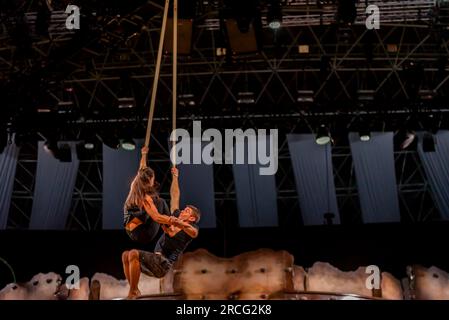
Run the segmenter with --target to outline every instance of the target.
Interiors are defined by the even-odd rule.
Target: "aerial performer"
[[[200,210],[192,205],[188,205],[180,211],[179,206],[180,193],[178,181],[178,170],[172,167],[172,182],[170,190],[170,211],[175,223],[161,225],[164,232],[157,241],[155,248],[153,252],[134,249],[123,252],[122,256],[122,260],[125,276],[129,284],[129,288],[128,299],[135,299],[141,294],[138,288],[139,279],[142,272],[151,277],[162,278],[169,272],[173,265],[184,251],[192,240],[198,236],[198,225],[201,215]],[[153,201],[153,197],[147,199],[148,204],[147,207],[151,216],[165,216],[158,211],[157,207]]]

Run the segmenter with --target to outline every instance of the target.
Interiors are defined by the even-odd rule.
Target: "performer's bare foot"
[[[129,293],[127,299],[130,300],[138,298],[140,295],[141,297],[141,292],[138,290],[134,291],[133,291]]]

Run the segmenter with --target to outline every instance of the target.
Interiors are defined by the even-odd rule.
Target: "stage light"
[[[371,135],[371,134],[368,128],[364,129],[361,129],[359,132],[359,136],[361,141],[364,142],[370,141]]]
[[[423,150],[423,152],[435,152],[436,150],[435,146],[435,142],[433,134],[429,133],[430,132],[425,132],[423,136],[422,146]]]
[[[255,99],[254,94],[253,92],[248,91],[246,92],[239,92],[238,95],[237,103],[240,104],[253,104],[255,103]]]
[[[302,103],[313,103],[314,101],[314,91],[312,90],[298,90],[298,93],[297,102]]]
[[[121,145],[122,149],[129,151],[131,151],[135,150],[136,146],[136,145],[133,139],[129,138],[126,138],[122,140]]]
[[[282,12],[281,5],[279,0],[271,0],[271,1],[268,6],[267,19],[268,25],[271,29],[276,30],[280,28],[282,23]]]
[[[304,44],[302,45],[298,45],[298,53],[303,54],[308,54],[310,52],[310,48],[309,45],[304,45]]]
[[[180,106],[192,106],[192,107],[196,105],[196,103],[194,99],[194,95],[192,94],[182,94],[178,96],[178,102]]]
[[[125,109],[134,108],[136,104],[135,103],[135,99],[132,97],[125,97],[121,98],[118,98],[118,108],[121,109]]]
[[[64,114],[71,113],[74,105],[72,101],[60,101],[58,104],[57,108],[57,112],[60,114]]]
[[[358,100],[362,102],[363,101],[373,101],[374,99],[375,94],[375,90],[358,90],[357,92]]]
[[[216,48],[216,55],[219,56],[225,56],[227,52],[227,49],[222,47],[218,47],[220,48]]]
[[[86,137],[86,139],[84,141],[83,145],[86,150],[93,150],[95,147],[95,142],[96,142],[94,137],[88,136],[90,137]]]
[[[315,140],[318,145],[325,145],[329,143],[330,143],[331,139],[330,133],[328,129],[325,125],[322,125],[318,128],[316,136],[316,140]]]
[[[398,51],[398,45],[396,44],[387,44],[387,52],[390,53],[397,53]]]
[[[434,90],[422,89],[420,90],[419,91],[419,96],[422,101],[429,101],[434,99],[436,92]]]

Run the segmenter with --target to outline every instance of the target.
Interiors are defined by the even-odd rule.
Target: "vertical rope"
[[[172,102],[172,133],[176,128],[176,122],[177,112],[176,114],[177,106],[177,57],[178,45],[177,41],[178,37],[178,0],[174,0],[173,9],[173,74],[172,81],[173,79],[172,88],[173,95]],[[175,168],[176,164],[176,141],[172,141],[173,145],[172,146],[172,163]]]
[[[164,9],[162,25],[160,38],[157,57],[156,66],[153,83],[152,94],[151,98],[149,115],[148,119],[146,135],[145,140],[145,144],[148,148],[151,135],[152,124],[154,115],[155,104],[158,84],[160,75],[160,71],[162,56],[163,47],[166,29],[166,25],[169,5],[169,0],[165,0],[165,5]]]

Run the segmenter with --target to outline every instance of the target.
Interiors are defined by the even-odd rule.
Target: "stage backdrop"
[[[141,154],[142,141],[136,141],[136,150],[130,151],[121,149],[115,150],[103,144],[103,219],[102,223],[103,229],[123,229],[124,216],[123,209],[124,203],[129,192],[130,185],[138,170]]]
[[[180,176],[179,177],[179,182],[181,195],[180,204],[181,208],[184,208],[186,204],[191,204],[199,208],[201,212],[201,219],[199,223],[200,228],[216,228],[215,200],[214,185],[214,173],[213,164],[205,164],[202,160],[200,164],[179,164],[178,167]],[[194,140],[188,145],[181,142],[180,144],[184,150],[190,148],[192,156],[195,152],[197,153],[204,148],[205,144],[198,140]]]
[[[445,130],[441,130],[434,136],[435,142],[435,152],[423,152],[422,140],[423,134],[422,132],[418,134],[419,141],[418,146],[418,152],[431,188],[434,200],[440,212],[441,216],[444,220],[449,220],[449,131]]]
[[[242,227],[269,227],[278,226],[277,201],[277,195],[275,175],[261,175],[260,170],[263,166],[260,164],[254,151],[254,146],[258,144],[252,140],[254,142],[243,143],[243,147],[237,141],[234,148],[242,148],[245,152],[245,157],[247,160],[252,157],[256,158],[257,164],[249,164],[251,161],[245,161],[245,164],[237,164],[234,156],[233,173],[234,177],[238,211],[239,215],[239,225]],[[268,138],[265,137],[264,143],[268,146]],[[259,135],[258,138],[262,139],[263,136]],[[275,161],[272,157],[271,162]]]
[[[351,150],[355,171],[360,202],[363,222],[368,223],[400,222],[400,215],[395,168],[393,138],[393,132],[380,133],[372,132],[370,140],[365,142],[361,141],[358,133],[350,133],[349,138]]]
[[[305,225],[321,225],[325,223],[324,213],[330,212],[334,214],[333,223],[338,225],[340,221],[337,203],[333,172],[331,149],[330,145],[321,146],[315,143],[315,135],[311,134],[288,134],[287,136],[290,154],[292,163],[303,221]]]
[[[50,229],[60,230],[65,228],[66,223],[70,210],[72,197],[77,175],[79,164],[76,153],[76,142],[60,142],[59,145],[63,144],[67,144],[71,146],[72,161],[65,163],[61,162],[44,149],[44,141],[38,142],[38,158],[32,210],[29,229],[33,229],[52,230]]]
[[[16,168],[19,152],[19,148],[17,148],[15,144],[10,144],[12,145],[8,145],[0,155],[0,229],[5,229],[7,225],[8,218],[10,206],[14,183]]]

